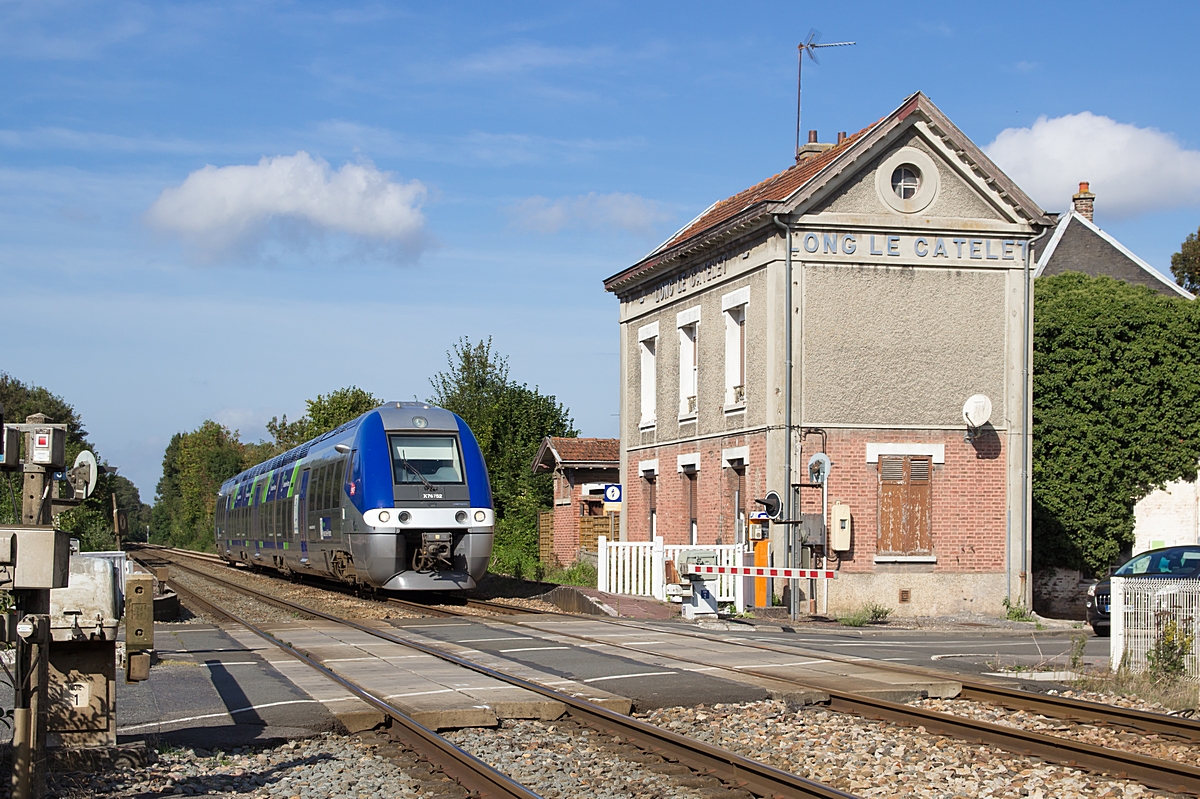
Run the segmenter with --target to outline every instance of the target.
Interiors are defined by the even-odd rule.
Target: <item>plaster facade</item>
[[[751,501],[772,489],[793,500],[792,517],[821,512],[820,491],[809,487],[805,463],[819,450],[832,459],[828,501],[850,506],[851,548],[837,553],[817,543],[802,555],[839,569],[840,578],[812,591],[818,611],[837,613],[875,600],[904,615],[962,612],[1003,614],[1003,598],[1028,605],[1028,484],[1025,472],[1029,351],[1025,300],[1028,242],[1051,221],[925,98],[918,94],[881,122],[712,208],[648,257],[605,282],[621,301],[621,479],[626,488],[621,537],[647,541],[653,528],[670,543],[744,543],[744,513],[761,509]],[[963,402],[978,393],[992,401],[991,420],[964,441]],[[789,562],[786,526],[772,525],[770,546],[775,566]],[[899,548],[891,537],[896,529],[915,535]],[[730,318],[731,302],[744,311]],[[744,356],[744,373],[732,360]]]

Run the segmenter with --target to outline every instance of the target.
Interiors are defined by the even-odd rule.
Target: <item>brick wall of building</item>
[[[750,513],[761,508],[753,503],[753,497],[763,497],[767,490],[765,475],[766,433],[721,436],[698,442],[665,445],[629,453],[630,483],[625,489],[626,534],[630,541],[646,541],[650,539],[649,522],[649,483],[638,471],[638,461],[658,459],[659,471],[656,479],[657,505],[657,531],[667,544],[685,544],[690,542],[690,513],[686,475],[678,471],[678,455],[700,454],[700,466],[696,475],[698,544],[735,543],[736,511],[734,504],[737,482],[735,469],[722,466],[722,450],[746,446],[750,452],[746,468],[746,497],[744,505]]]
[[[944,444],[946,463],[934,465],[932,481],[932,542],[937,561],[934,571],[967,572],[996,572],[1004,569],[1006,529],[1006,464],[1000,441],[994,434],[979,443],[978,447],[965,442],[961,431],[869,430],[829,429],[827,451],[833,464],[829,488],[829,504],[839,501],[850,506],[852,517],[852,550],[845,554],[840,568],[848,572],[874,571],[878,528],[879,500],[878,464],[865,460],[868,442]],[[801,512],[820,512],[820,491],[813,489],[801,490]],[[802,467],[819,447],[819,437],[808,436],[799,462]]]

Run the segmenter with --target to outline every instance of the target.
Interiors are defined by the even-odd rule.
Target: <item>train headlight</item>
[[[409,523],[411,519],[411,514],[407,511],[402,511],[398,516],[398,520],[403,524]]]
[[[456,522],[460,524],[463,524],[467,522],[467,513],[464,511],[458,511],[455,516]]]
[[[486,517],[486,513],[481,510],[477,510],[474,515],[475,522],[481,522],[485,521]]]
[[[390,517],[389,512],[385,511],[381,511],[378,518],[381,523],[385,523],[389,521]]]

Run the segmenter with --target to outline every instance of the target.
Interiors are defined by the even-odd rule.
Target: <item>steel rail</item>
[[[226,618],[242,626],[340,685],[361,699],[384,713],[404,729],[401,742],[421,758],[437,765],[446,776],[464,788],[473,796],[502,799],[542,799],[542,797],[466,751],[461,749],[417,722],[398,709],[337,674],[312,658],[273,636],[230,611],[219,607],[190,590],[174,584],[173,589],[214,616]]]
[[[961,698],[1004,706],[1013,709],[1032,711],[1048,717],[1103,726],[1120,726],[1160,735],[1166,735],[1200,743],[1200,721],[1153,712],[1102,704],[1085,700],[1039,694],[975,680],[965,680],[959,675],[934,669],[888,663],[886,668],[890,671],[929,678],[954,680],[962,685]],[[739,645],[764,651],[815,656],[837,663],[856,664],[859,660],[785,643],[775,644],[739,639]],[[700,640],[729,643],[729,639],[688,630],[672,630],[673,634],[681,634]],[[612,620],[615,624],[643,630],[648,627]],[[659,626],[650,629],[662,631]]]
[[[716,777],[729,786],[742,788],[759,796],[780,799],[792,797],[812,797],[816,799],[859,799],[854,795],[720,748],[609,710],[593,703],[471,661],[424,644],[315,609],[273,597],[249,587],[237,585],[218,577],[200,573],[202,577],[232,589],[313,617],[331,621],[474,671],[478,673],[561,702],[568,708],[567,713],[585,724],[599,728],[654,754],[674,759],[703,774]]]
[[[830,709],[925,728],[953,738],[978,741],[1019,753],[1029,754],[1045,761],[1136,780],[1145,785],[1165,790],[1200,795],[1200,768],[1138,754],[1086,744],[1064,737],[1041,734],[902,704],[824,688],[815,689],[830,695]],[[723,670],[739,674],[750,674],[793,685],[812,688],[801,681],[757,669],[738,669],[716,666]],[[454,662],[469,663],[445,652],[399,638],[401,643]],[[606,645],[663,658],[659,653],[605,640]],[[354,622],[338,619],[311,609],[303,609],[324,618],[356,626]],[[708,666],[713,664],[671,655],[672,660]],[[554,631],[556,634],[591,641],[596,640],[588,636]],[[687,632],[690,636],[706,640],[725,640]],[[781,650],[748,642],[751,647],[771,651]],[[852,662],[821,654],[823,658],[840,662]],[[542,694],[549,689],[532,688]],[[1085,703],[1102,709],[1108,706]],[[378,632],[362,626],[363,631]],[[266,595],[261,595],[266,601],[273,601]],[[385,633],[382,637],[397,639]],[[470,665],[477,670],[487,668]],[[502,679],[517,680],[506,675]],[[260,592],[239,588],[256,594]]]
[[[1153,734],[1170,736],[1193,742],[1200,742],[1200,721],[1158,713],[1063,697],[1053,697],[973,680],[965,680],[959,675],[926,668],[890,664],[886,667],[892,671],[959,682],[963,689],[959,698],[987,703],[1080,723],[1131,728]],[[740,641],[739,645],[764,651],[813,654],[811,650],[789,644],[769,644],[764,642]],[[473,615],[390,598],[393,602],[444,617]],[[670,631],[698,639],[726,643],[728,639],[683,629]],[[819,656],[833,662],[852,664],[860,662],[822,651]],[[614,619],[604,622],[639,629],[647,629],[642,625],[633,625]],[[594,641],[589,637],[571,633],[555,632],[559,634]],[[555,615],[544,611],[530,611],[531,614]],[[623,647],[646,654],[655,654],[628,647]],[[491,610],[494,603],[485,603]]]
[[[631,645],[597,639],[576,633],[553,631],[554,635],[576,638],[647,655],[714,668],[736,674],[750,674],[790,685],[823,692],[830,697],[830,708],[835,711],[891,721],[940,733],[949,737],[983,742],[1010,751],[1034,756],[1044,761],[1134,780],[1150,787],[1200,796],[1200,768],[1189,765],[1115,749],[1109,749],[1079,742],[1069,738],[1043,734],[887,701],[829,688],[809,685],[800,680],[758,669],[728,667],[675,655],[665,655]],[[730,642],[708,636],[692,635],[702,640]],[[856,661],[841,660],[820,654],[823,659],[852,663]],[[637,630],[662,629],[636,626]]]
[[[373,599],[439,617],[471,616],[442,606],[428,604],[386,595],[374,595]],[[466,606],[487,610],[500,615],[553,615],[553,612],[506,605],[490,601],[466,598]],[[183,557],[226,566],[232,566],[229,562],[220,556],[158,545],[150,545],[140,544],[139,547],[144,547],[156,552],[165,552]],[[329,587],[341,589],[336,583],[331,583]]]

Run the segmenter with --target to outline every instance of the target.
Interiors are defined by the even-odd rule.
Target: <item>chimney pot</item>
[[[818,143],[818,130],[808,130],[808,143]]]
[[[845,141],[847,137],[847,133],[844,131],[842,131],[837,133],[837,143],[840,144]]]
[[[1079,192],[1072,196],[1074,211],[1089,221],[1093,221],[1095,195],[1089,191],[1089,182],[1085,181],[1079,183]]]

